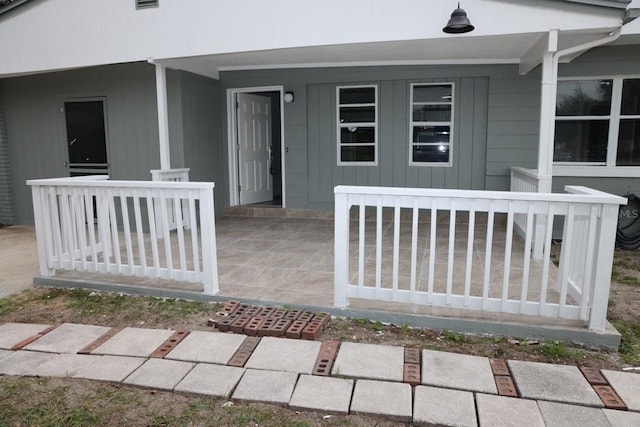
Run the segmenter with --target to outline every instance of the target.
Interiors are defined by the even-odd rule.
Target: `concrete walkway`
[[[576,367],[529,362],[492,360],[482,357],[380,345],[310,341],[269,337],[260,338],[216,332],[189,332],[136,328],[112,329],[107,327],[75,324],[49,325],[7,323],[0,325],[0,375],[67,377],[105,381],[177,392],[206,395],[239,401],[271,403],[299,410],[312,410],[328,414],[364,414],[421,425],[468,426],[640,426],[640,374],[606,371],[583,372]]]

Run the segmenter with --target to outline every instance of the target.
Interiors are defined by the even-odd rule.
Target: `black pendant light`
[[[455,34],[466,33],[471,31],[475,28],[470,22],[465,11],[460,8],[460,3],[458,3],[458,8],[454,10],[452,14],[450,19],[447,24],[442,30],[446,33]]]

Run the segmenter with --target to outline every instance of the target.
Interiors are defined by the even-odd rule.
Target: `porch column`
[[[543,54],[542,63],[541,96],[541,105],[538,158],[537,171],[541,178],[539,183],[538,192],[548,193],[551,192],[551,181],[553,160],[555,125],[555,112],[557,85],[558,63],[555,53],[557,52],[558,44],[558,30],[550,30],[548,34],[547,44]]]
[[[157,108],[158,112],[159,140],[160,164],[160,170],[166,170],[171,169],[170,160],[169,130],[168,121],[167,93],[166,78],[166,66],[154,62],[156,74]]]

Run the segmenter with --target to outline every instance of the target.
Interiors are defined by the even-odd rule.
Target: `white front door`
[[[237,93],[237,124],[240,195],[240,204],[250,204],[271,201],[273,197],[273,180],[270,169],[272,144],[271,137],[271,109],[270,98],[246,93]]]

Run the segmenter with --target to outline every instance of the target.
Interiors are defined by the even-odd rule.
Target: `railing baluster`
[[[530,262],[532,255],[532,243],[534,219],[534,215],[533,210],[534,204],[529,201],[527,215],[525,237],[525,245],[523,257],[523,274],[520,309],[520,313],[522,313],[528,300],[528,288],[529,282]]]
[[[475,226],[475,209],[472,200],[469,212],[467,244],[466,264],[465,275],[464,300],[464,306],[468,308],[470,299],[471,281],[471,277],[473,261],[474,244]]]
[[[435,272],[436,243],[437,231],[437,199],[431,199],[430,226],[430,239],[429,262],[428,287],[427,290],[427,302],[430,303],[433,301],[433,296]]]
[[[84,191],[85,208],[87,220],[87,224],[90,248],[92,269],[95,273],[99,270],[98,264],[98,256],[96,234],[94,219],[94,206],[93,204],[94,198],[87,187]]]
[[[135,271],[135,265],[131,234],[131,229],[130,225],[128,204],[126,195],[121,191],[119,197],[120,200],[121,212],[123,223],[123,230],[125,241],[125,248],[126,252],[127,264],[129,272],[128,274],[133,275]]]
[[[55,252],[54,259],[56,261],[54,264],[56,268],[62,269],[64,268],[63,259],[63,255],[61,227],[59,212],[58,196],[52,186],[49,190],[49,199],[50,211],[52,215],[51,219]]]
[[[116,269],[119,274],[123,274],[122,263],[119,234],[119,230],[117,218],[115,208],[115,195],[113,190],[109,189],[107,191],[107,195],[109,214],[109,222],[111,233],[113,245],[114,259],[116,265]]]
[[[513,233],[513,225],[514,219],[513,204],[509,203],[507,218],[507,227],[505,243],[505,252],[503,276],[502,299],[502,306],[501,310],[505,312],[508,299],[509,281],[511,266],[512,241]]]
[[[563,233],[563,242],[565,245],[561,251],[560,262],[557,279],[559,282],[559,311],[558,316],[563,317],[565,312],[566,304],[569,273],[572,261],[573,254],[571,250],[573,241],[573,231],[575,219],[575,207],[570,204],[565,219]]]
[[[358,284],[360,295],[364,295],[362,293],[364,285],[365,259],[366,255],[365,238],[366,223],[365,218],[365,208],[364,196],[360,196],[359,213],[359,221],[358,228],[359,232],[358,239]]]
[[[392,278],[393,300],[394,302],[398,300],[398,282],[399,260],[400,231],[400,201],[399,197],[396,197],[394,209],[394,224],[393,247],[393,268],[392,272],[393,276]]]
[[[167,205],[168,199],[165,190],[162,190],[160,195],[159,202],[161,217],[161,222],[160,226],[161,234],[161,238],[164,239],[165,255],[165,260],[168,273],[168,278],[174,279],[174,271],[172,254],[171,243],[171,238],[169,228],[169,219]]]
[[[73,188],[72,190],[74,201],[75,221],[78,239],[82,271],[87,271],[87,233],[86,228],[88,225],[86,218],[84,206],[84,199],[81,193],[81,190],[77,188]]]
[[[144,229],[142,221],[141,209],[140,204],[140,194],[138,189],[134,189],[132,200],[134,211],[135,225],[137,242],[138,244],[138,251],[140,263],[141,271],[140,275],[144,276],[148,275],[147,274],[146,247],[144,239]]]
[[[182,199],[179,193],[173,198],[175,221],[177,229],[178,241],[178,248],[180,264],[180,274],[183,275],[182,280],[185,280],[186,276],[187,267],[186,260],[186,249],[184,235],[184,223],[182,217]]]
[[[493,201],[489,201],[489,206],[487,220],[487,230],[485,252],[485,260],[483,286],[482,309],[486,311],[489,296],[491,265],[492,249],[494,226],[494,209],[495,209]]]
[[[382,203],[382,198],[383,197],[379,196],[377,201],[376,212],[376,298],[380,298],[382,270],[382,219],[383,214]]]
[[[595,250],[596,226],[597,216],[597,208],[593,205],[590,210],[587,235],[587,242],[585,246],[584,271],[582,283],[581,296],[579,303],[580,307],[580,320],[588,320],[589,301],[591,297],[590,292],[589,285],[592,279],[592,274],[595,263],[595,259],[596,255]]]
[[[540,295],[539,315],[543,315],[546,308],[546,303],[548,286],[550,261],[551,243],[553,229],[554,211],[554,205],[549,202],[547,212],[547,218],[545,230],[545,234],[543,256],[543,266],[541,282]]]
[[[156,214],[155,216],[156,208],[155,204],[160,202],[158,198],[154,198],[151,191],[147,191],[146,200],[149,226],[150,234],[150,243],[152,251],[152,257],[154,272],[155,277],[160,277],[160,266],[158,242],[158,237],[156,231]]]
[[[196,219],[196,208],[194,191],[193,190],[189,192],[189,201],[188,199],[189,206],[190,226],[190,230],[192,245],[194,268],[195,273],[199,281],[202,274],[200,264],[200,253],[199,248],[198,229],[198,225]]]
[[[456,222],[456,203],[454,199],[451,202],[449,222],[449,235],[448,254],[446,288],[446,304],[451,305],[451,298],[453,290],[453,274],[455,246]]]
[[[411,249],[410,283],[411,301],[412,303],[416,303],[417,296],[416,292],[417,260],[418,251],[417,247],[418,241],[419,216],[418,199],[414,197],[413,199],[412,216],[412,226]]]

